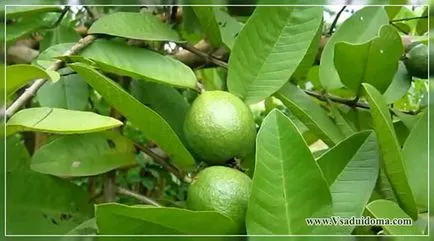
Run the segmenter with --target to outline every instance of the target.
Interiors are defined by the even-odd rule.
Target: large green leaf
[[[375,134],[370,131],[364,131],[353,135],[341,142],[321,156],[317,161],[330,187],[333,204],[333,215],[346,218],[357,217],[361,217],[365,206],[368,202],[376,183],[379,167],[379,158],[377,144]],[[340,226],[335,229],[335,234],[344,234],[349,235],[356,226]]]
[[[46,107],[61,108],[73,110],[85,110],[88,104],[88,100],[90,95],[90,91],[87,84],[79,75],[75,74],[67,74],[66,76],[62,76],[59,81],[55,82],[46,82],[38,91],[36,97],[41,107]],[[65,69],[62,73],[66,73]]]
[[[322,24],[322,7],[288,6],[273,7],[263,7],[257,8],[238,36],[229,59],[228,82],[228,87],[229,91],[241,97],[247,103],[251,104],[259,101],[271,95],[285,84],[296,69],[306,54],[319,28]]]
[[[306,94],[296,86],[290,83],[286,83],[276,94],[276,97],[280,99],[286,107],[290,109],[293,114],[299,119],[311,130],[328,145],[332,146],[342,140],[344,136],[338,128],[328,116],[326,112]]]
[[[31,81],[40,78],[49,79],[53,81],[57,81],[60,77],[59,74],[53,71],[48,71],[41,68],[37,66],[25,64],[17,64],[15,65],[11,65],[6,67],[6,90],[4,85],[0,86],[1,96],[6,92],[6,96],[9,97],[21,88]]]
[[[395,102],[403,97],[408,91],[411,86],[412,77],[411,76],[408,72],[403,62],[399,60],[398,68],[393,78],[391,83],[383,95],[386,101],[386,103],[390,104]]]
[[[366,93],[366,97],[370,106],[373,120],[374,129],[376,133],[383,162],[382,165],[400,205],[404,211],[406,211],[412,218],[417,219],[417,210],[416,205],[412,191],[409,185],[401,151],[396,134],[394,130],[390,114],[384,99],[381,95],[379,91],[372,86],[364,82],[363,86]]]
[[[386,12],[383,7],[364,7],[349,18],[342,24],[327,42],[321,55],[320,66],[320,79],[322,86],[328,90],[337,89],[344,86],[343,85],[340,80],[339,75],[335,68],[334,63],[335,44],[338,42],[343,41],[355,44],[365,42],[376,36],[382,25],[388,24],[389,19]]]
[[[428,166],[429,162],[428,155],[429,152],[428,147],[428,135],[429,131],[428,126],[428,113],[426,111],[413,128],[403,146],[402,153],[406,172],[408,176],[408,180],[418,206],[422,211],[426,211],[428,207],[428,172],[429,168]]]
[[[96,219],[100,234],[107,235],[120,235],[124,234],[133,235],[208,235],[232,235],[237,234],[237,228],[233,221],[223,215],[213,211],[191,211],[191,210],[168,207],[157,208],[150,206],[129,206],[114,203],[110,204],[100,204],[96,206]]]
[[[90,197],[83,189],[68,181],[50,176],[29,171],[25,172],[12,172],[7,174],[7,179],[6,188],[7,192],[6,205],[7,209],[6,213],[7,231],[8,234],[25,234],[32,235],[41,234],[45,235],[52,234],[65,234],[77,225],[90,218],[93,214],[93,206],[90,202]]]
[[[402,44],[400,35],[392,26],[384,25],[380,30],[377,37],[367,42],[360,44],[353,44],[345,42],[336,42],[334,50],[334,64],[336,69],[339,74],[341,82],[355,93],[358,94],[361,87],[361,83],[368,83],[374,86],[382,93],[388,88],[398,67],[398,59],[402,56],[404,49]]]
[[[111,170],[126,166],[130,166],[135,164],[135,149],[133,143],[127,138],[114,131],[108,132],[77,135],[69,135],[60,137],[49,143],[43,146],[34,153],[32,158],[31,169],[38,172],[62,177],[79,176],[91,176],[101,174]]]
[[[388,219],[389,221],[397,218],[404,219],[408,222],[408,221],[412,221],[408,214],[401,209],[396,203],[388,200],[375,200],[367,205],[366,209],[369,214],[375,218],[381,218]],[[386,234],[395,235],[421,235],[422,233],[415,225],[411,225],[405,224],[407,225],[381,225]]]
[[[169,25],[163,23],[155,16],[150,13],[145,12],[141,13],[127,12],[116,12],[111,14],[105,15],[98,19],[90,28],[88,32],[90,34],[104,34],[116,36],[133,39],[160,41],[180,41],[179,36],[175,30],[171,29]]]
[[[106,40],[97,40],[79,54],[80,56],[91,59],[97,63],[97,66],[106,71],[115,73],[121,75],[126,75],[138,79],[143,79],[170,85],[179,87],[190,88],[196,88],[196,78],[192,70],[181,62],[171,57],[162,55],[152,51],[145,49],[127,45],[123,43]]]
[[[305,218],[331,216],[331,210],[332,202],[330,192],[326,182],[323,177],[321,171],[312,156],[309,149],[292,121],[279,111],[275,109],[266,116],[258,133],[256,143],[256,160],[251,193],[248,205],[246,220],[247,231],[249,235],[261,234],[265,235],[278,234],[282,235],[295,234],[305,234],[320,233],[321,227],[307,226]]]
[[[215,11],[218,11],[217,7],[209,6],[192,6],[192,8],[200,24],[202,30],[206,35],[207,40],[210,42],[213,47],[218,47],[220,46],[222,42],[222,38],[219,26],[215,15]]]
[[[142,131],[147,138],[156,142],[169,156],[176,165],[190,168],[194,166],[195,160],[182,143],[175,132],[163,118],[151,109],[142,104],[128,93],[111,80],[90,67],[80,63],[70,64],[70,67],[77,71],[87,82],[103,96],[105,100],[115,108],[133,124]]]
[[[122,122],[113,118],[96,114],[92,112],[77,111],[54,108],[40,107],[36,108],[30,108],[21,110],[12,116],[6,124],[6,132],[8,136],[17,132],[30,131],[43,132],[61,134],[78,134],[96,132],[114,128],[122,125]]]
[[[58,12],[62,10],[60,6],[7,6],[6,9],[6,18],[13,18],[25,16],[29,16],[47,12]]]
[[[131,81],[131,95],[138,99],[142,103],[146,105],[152,109],[165,119],[176,133],[181,140],[183,140],[183,125],[186,113],[189,106],[188,102],[184,98],[181,93],[172,87],[149,82],[141,81]]]

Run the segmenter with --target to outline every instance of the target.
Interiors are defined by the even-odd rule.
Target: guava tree
[[[433,165],[429,165],[428,124],[431,103],[427,93],[434,88],[428,80],[434,68],[428,60],[434,51],[429,49],[429,6],[200,6],[194,5],[166,6],[7,6],[4,14],[6,25],[3,73],[1,118],[5,121],[2,144],[5,159],[6,217],[6,234],[49,235],[221,235],[217,237],[202,237],[195,240],[247,240],[247,237],[229,237],[225,235],[421,235],[428,233],[430,215],[434,203],[429,201],[428,175]],[[411,220],[411,225],[357,225],[349,222],[351,217],[364,217]],[[312,218],[321,218],[312,226]]]

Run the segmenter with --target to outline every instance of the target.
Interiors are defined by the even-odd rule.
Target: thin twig
[[[203,58],[208,62],[210,62],[215,64],[219,66],[227,69],[228,68],[228,64],[224,61],[210,54],[205,53],[198,49],[188,44],[180,43],[178,45],[183,48]]]
[[[421,19],[425,19],[428,18],[428,15],[425,16],[413,17],[399,19],[391,20],[390,19],[389,23],[398,22],[406,21],[411,20]]]
[[[157,207],[162,207],[162,205],[151,199],[147,197],[135,192],[121,187],[117,187],[117,193],[123,195],[129,196],[134,198],[144,203],[150,204]]]
[[[178,178],[179,180],[184,181],[186,180],[186,176],[175,167],[169,164],[166,160],[167,159],[163,157],[152,150],[148,147],[135,143],[135,147],[141,151],[145,153],[150,156],[153,160],[159,164],[165,169],[170,172]]]
[[[399,31],[405,34],[408,34],[408,31],[406,31],[399,26],[394,23],[391,22],[390,25],[391,25],[397,29]]]
[[[90,6],[83,6],[83,7],[91,19],[94,19],[95,17],[94,13],[92,11],[89,7]]]
[[[0,116],[1,120],[4,116],[9,117],[12,115],[29,100],[33,97],[41,86],[45,83],[46,79],[36,79],[30,87],[25,90],[23,94],[18,97],[12,104],[12,105],[7,108],[6,113],[1,113]],[[70,50],[67,51],[62,55],[67,56],[73,55],[90,44],[97,38],[93,35],[88,35],[75,44]],[[62,67],[64,63],[62,60],[57,60],[49,66],[46,70],[56,71]]]
[[[328,35],[332,35],[334,28],[335,28],[338,21],[338,20],[343,12],[346,8],[348,6],[343,6],[337,14],[331,25],[329,30]]]
[[[304,90],[305,93],[322,101],[328,102],[327,101],[328,99],[332,101],[354,107],[364,108],[365,109],[369,109],[369,105],[365,103],[361,102],[354,102],[354,100],[350,100],[338,97],[330,96],[325,96],[317,92],[312,91],[308,90]]]
[[[63,19],[66,15],[68,12],[70,8],[69,6],[66,6],[62,11],[59,17],[56,21],[50,28],[55,28],[61,23]]]

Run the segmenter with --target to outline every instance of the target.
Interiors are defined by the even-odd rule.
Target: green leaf
[[[242,29],[244,25],[231,16],[226,12],[220,9],[216,9],[214,12],[216,20],[218,24],[220,31],[223,44],[230,50],[232,50],[234,44],[236,39],[237,38],[239,33]]]
[[[79,134],[95,132],[114,128],[122,125],[122,122],[113,118],[96,114],[92,112],[77,111],[53,108],[41,107],[36,108],[30,108],[21,110],[12,116],[6,124],[6,132],[8,136],[17,132],[30,131],[42,132],[60,134]]]
[[[65,235],[97,235],[98,233],[98,229],[95,218],[94,218],[87,220],[75,227],[70,231]],[[89,241],[91,240],[86,240]]]
[[[175,30],[171,29],[169,25],[163,23],[155,16],[150,13],[144,12],[140,13],[128,12],[115,12],[115,13],[104,15],[95,22],[93,23],[88,32],[90,34],[104,34],[132,39],[159,41],[181,41],[178,34]]]
[[[80,41],[81,36],[77,33],[73,27],[65,24],[60,24],[55,28],[51,29],[47,31],[46,32],[42,41],[40,41],[40,51],[42,51],[52,46],[63,43],[67,43],[78,42],[79,39]]]
[[[379,168],[379,160],[378,149],[375,134],[371,131],[364,131],[353,135],[341,142],[321,156],[317,161],[326,179],[329,184],[333,203],[333,216],[348,217],[362,217],[365,206],[368,202],[377,180]],[[335,228],[335,234],[349,235],[356,226],[340,226]]]
[[[328,116],[326,112],[306,94],[296,86],[290,83],[288,83],[276,93],[276,97],[280,99],[287,108],[311,130],[328,145],[332,146],[342,140],[344,136],[338,128]]]
[[[399,143],[395,132],[393,126],[389,111],[384,99],[378,91],[372,86],[364,82],[363,86],[366,93],[365,97],[366,97],[370,107],[373,120],[374,129],[376,133],[383,161],[382,165],[389,180],[399,203],[403,210],[407,212],[412,218],[417,219],[417,210],[416,205],[412,191],[409,185],[403,159],[401,152]]]
[[[228,87],[229,91],[241,97],[246,103],[250,104],[255,103],[271,95],[285,84],[301,62],[308,51],[311,44],[314,39],[319,27],[322,25],[322,7],[314,7],[296,6],[292,7],[284,6],[275,7],[257,7],[235,42],[235,43],[229,59],[228,80]]]
[[[410,217],[395,203],[391,201],[385,200],[376,200],[366,205],[366,209],[369,214],[375,218],[386,218],[388,219],[401,218],[410,219],[406,221],[412,221]],[[386,234],[395,235],[420,235],[423,233],[414,225],[381,225]]]
[[[63,55],[66,51],[72,48],[75,44],[76,43],[61,43],[63,44],[59,44],[51,46],[46,49],[41,53],[39,55],[36,60],[36,63],[44,68],[46,68],[54,62],[56,57]]]
[[[348,137],[352,135],[356,132],[355,128],[349,123],[347,119],[346,120],[336,104],[329,101],[329,105],[335,122],[337,126],[342,133],[345,137]]]
[[[31,161],[30,155],[25,147],[24,142],[18,135],[13,135],[8,137],[0,139],[0,145],[5,148],[0,148],[0,156],[6,159],[6,169],[8,172],[24,170],[28,170],[30,165],[30,159]]]
[[[70,67],[77,71],[85,80],[105,98],[105,100],[115,108],[133,124],[142,131],[147,138],[152,140],[160,146],[169,156],[175,164],[186,168],[190,168],[194,166],[195,160],[182,143],[175,132],[163,118],[151,109],[142,104],[111,80],[90,67],[80,63],[70,64]]]
[[[59,12],[62,10],[60,6],[7,6],[6,11],[6,18],[13,18],[25,16],[30,16],[48,12]]]
[[[428,210],[428,172],[429,168],[428,163],[429,163],[428,154],[429,153],[428,146],[428,113],[424,112],[423,116],[419,119],[411,131],[403,147],[402,152],[405,168],[410,186],[414,194],[414,197],[419,208],[423,211]]]
[[[139,81],[131,81],[131,95],[133,96],[143,104],[146,105],[156,112],[168,122],[172,128],[176,133],[181,140],[184,141],[183,129],[183,125],[186,113],[189,107],[188,102],[184,98],[181,93],[172,87],[167,86],[149,82]]]
[[[135,149],[133,143],[127,138],[114,131],[109,132],[75,135],[62,136],[43,146],[34,153],[32,158],[31,169],[38,172],[63,177],[92,176],[104,173],[121,167],[130,166],[135,164]]]
[[[209,91],[216,90],[226,90],[226,75],[227,71],[222,68],[218,67],[216,68],[205,68],[197,70],[196,74],[198,74],[198,78],[203,85],[205,90]]]
[[[213,47],[218,47],[221,45],[222,41],[222,37],[220,32],[220,28],[215,15],[215,11],[217,11],[217,8],[212,6],[192,6],[192,8],[201,26],[202,31],[206,34],[207,39]]]
[[[249,200],[246,219],[247,233],[251,235],[271,235],[305,234],[320,233],[321,227],[307,226],[305,218],[331,216],[332,199],[327,184],[322,175],[321,171],[312,156],[309,149],[292,121],[279,111],[275,109],[265,117],[257,136],[256,145],[256,160],[251,195]]]
[[[103,70],[121,75],[125,75],[138,79],[142,79],[178,87],[195,89],[196,85],[196,78],[192,70],[181,62],[171,57],[162,55],[146,49],[125,45],[127,44],[106,40],[97,40],[79,54],[80,56],[91,59],[91,60],[96,62],[97,66]]]
[[[48,71],[41,68],[33,65],[23,64],[18,64],[14,65],[10,65],[6,67],[6,89],[4,90],[4,86],[1,86],[0,89],[2,93],[1,95],[3,96],[4,91],[6,92],[6,96],[9,97],[15,93],[18,90],[23,87],[28,83],[33,80],[41,78],[45,79],[49,79],[53,81],[57,81],[60,77],[59,74],[53,71]]]
[[[38,91],[36,97],[41,107],[46,107],[61,108],[73,110],[85,110],[88,104],[88,100],[90,95],[90,91],[87,84],[79,75],[75,74],[70,74],[61,77],[59,81],[55,82],[46,82]]]
[[[7,44],[26,36],[43,28],[47,27],[47,23],[43,18],[42,16],[38,15],[34,16],[32,16],[25,18],[22,20],[12,24],[7,24],[6,27],[6,35],[0,35],[0,40],[3,42],[5,39]],[[6,39],[3,38],[6,37]]]
[[[403,62],[399,60],[398,68],[393,78],[391,83],[383,95],[385,99],[387,104],[391,104],[399,100],[400,99],[407,93],[411,86],[412,77],[411,76],[408,72]]]
[[[398,67],[398,60],[402,55],[404,50],[400,36],[396,30],[390,25],[384,25],[380,30],[377,37],[367,42],[360,44],[353,44],[345,42],[336,42],[334,50],[334,64],[336,69],[339,74],[341,82],[355,93],[358,94],[361,87],[361,83],[368,83],[374,86],[382,93],[388,88]]]
[[[113,203],[111,204],[102,204],[96,205],[96,219],[100,234],[107,235],[120,235],[124,234],[133,235],[221,235],[230,235],[237,234],[237,229],[233,221],[223,215],[213,211],[194,211],[183,209],[168,207],[157,208],[152,206],[147,206],[143,205],[137,206],[129,206]]]
[[[89,219],[93,213],[93,205],[89,202],[91,197],[81,188],[65,180],[29,171],[27,172],[17,172],[7,173],[7,181],[6,185],[7,195],[6,199],[7,209],[6,218],[8,234],[22,234],[34,235],[39,234],[43,235],[56,234],[64,234],[85,220]]]
[[[365,42],[375,37],[382,25],[388,24],[389,19],[386,12],[383,7],[372,6],[374,7],[365,7],[355,13],[342,24],[327,42],[321,55],[320,66],[320,80],[323,87],[327,90],[332,90],[344,87],[340,80],[339,75],[334,65],[335,43],[343,41],[355,44]]]

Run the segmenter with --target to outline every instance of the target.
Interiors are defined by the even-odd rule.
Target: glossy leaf
[[[306,54],[319,28],[322,24],[322,7],[317,7],[295,6],[293,7],[283,6],[277,7],[269,7],[257,8],[238,36],[229,59],[228,80],[228,88],[230,92],[241,97],[246,103],[250,104],[255,103],[271,95],[283,86],[294,72]]]
[[[146,105],[156,112],[168,122],[172,128],[176,133],[181,140],[184,140],[183,133],[183,125],[186,113],[189,106],[188,102],[184,98],[181,93],[172,87],[167,86],[149,82],[141,81],[131,81],[131,95],[138,99],[141,103]]]
[[[88,101],[90,94],[89,88],[87,84],[79,75],[75,74],[67,74],[69,75],[62,76],[60,80],[56,82],[46,82],[38,91],[36,97],[41,107],[46,107],[61,108],[73,110],[85,110],[88,105]],[[66,69],[63,73],[67,72]]]
[[[218,11],[217,7],[209,6],[192,6],[192,8],[201,26],[202,31],[206,34],[206,38],[210,43],[213,47],[218,47],[220,46],[222,42],[222,38],[219,26],[215,15],[215,11]]]
[[[411,86],[412,77],[411,76],[408,72],[403,62],[400,61],[396,73],[395,73],[391,83],[383,95],[385,99],[387,104],[391,104],[402,98],[408,91]]]
[[[428,146],[428,135],[429,131],[428,126],[428,113],[426,112],[421,116],[411,131],[403,147],[402,152],[405,168],[410,186],[414,194],[414,197],[418,206],[422,210],[428,210],[428,184],[429,180],[428,178],[429,162],[428,155],[429,151]]]
[[[133,235],[221,235],[232,235],[237,234],[236,225],[228,218],[214,211],[194,211],[183,209],[168,207],[157,208],[152,206],[129,206],[113,203],[111,204],[100,204],[96,206],[96,220],[100,234],[107,235],[120,235],[124,234]]]
[[[321,85],[327,90],[331,90],[340,88],[344,86],[340,80],[339,75],[335,68],[334,63],[335,43],[343,41],[348,42],[353,44],[362,43],[375,37],[382,25],[388,24],[389,19],[385,10],[381,7],[365,7],[355,13],[342,24],[327,42],[321,55],[320,66],[320,72],[319,70]]]
[[[9,18],[13,18],[25,16],[30,16],[42,13],[51,12],[57,12],[61,11],[61,7],[59,6],[7,6],[6,11],[6,17]]]
[[[361,83],[368,83],[375,87],[382,93],[388,88],[398,67],[398,61],[404,51],[400,36],[393,26],[384,25],[380,30],[377,37],[367,42],[360,44],[353,44],[345,42],[336,42],[334,50],[334,64],[336,69],[339,74],[341,82],[355,93],[358,94],[361,88]]]
[[[394,130],[390,114],[384,99],[378,91],[372,86],[364,82],[363,86],[366,93],[365,97],[366,97],[370,106],[373,120],[374,129],[376,133],[383,162],[382,165],[389,180],[400,205],[404,211],[405,211],[413,218],[417,218],[417,209],[413,194],[408,182],[408,178],[406,173],[402,155],[396,134]]]
[[[385,200],[376,200],[366,205],[366,209],[369,214],[375,218],[389,218],[387,219],[402,218],[411,219],[396,203],[391,201]],[[383,225],[382,227],[386,234],[395,235],[421,235],[422,233],[416,226],[412,225]]]
[[[251,193],[249,201],[246,219],[247,233],[251,235],[262,235],[281,234],[279,235],[321,233],[321,227],[310,226],[306,224],[305,218],[331,216],[332,199],[327,184],[301,135],[291,120],[277,110],[273,110],[266,116],[258,133],[256,144],[256,160]]]
[[[83,189],[68,181],[50,176],[28,171],[26,172],[15,172],[7,173],[7,179],[6,188],[7,192],[6,199],[7,210],[6,215],[7,228],[6,232],[9,234],[47,235],[52,234],[65,234],[73,228],[85,220],[89,219],[93,214],[93,206],[90,201],[90,197]]]
[[[276,97],[280,99],[287,108],[311,130],[328,145],[332,146],[342,140],[344,136],[338,128],[328,116],[326,112],[306,94],[296,86],[290,83],[288,83],[276,93]]]
[[[155,16],[150,13],[143,12],[139,13],[131,12],[115,12],[115,13],[104,15],[92,24],[88,32],[90,34],[104,34],[132,39],[159,41],[180,41],[179,36],[175,30],[171,29],[169,25],[163,23]]]
[[[35,80],[40,78],[47,79],[54,81],[56,81],[60,78],[59,74],[53,71],[48,71],[41,68],[33,65],[23,64],[18,64],[14,65],[6,66],[6,90],[4,90],[4,86],[1,86],[0,89],[2,92],[6,91],[6,94],[9,98],[13,94],[18,90],[30,82],[30,81]]]
[[[321,156],[317,161],[326,179],[329,184],[333,203],[333,215],[343,217],[362,217],[365,205],[368,203],[377,180],[379,165],[379,160],[378,149],[375,134],[370,131],[364,131],[353,135],[338,144]],[[336,228],[334,234],[350,235],[355,226],[341,226]]]
[[[96,62],[97,66],[106,71],[115,73],[121,75],[126,75],[138,79],[143,79],[151,81],[170,85],[178,87],[189,88],[195,88],[196,84],[196,78],[192,70],[181,62],[171,57],[162,55],[146,49],[125,45],[127,44],[106,40],[97,40],[79,54],[80,56],[91,59],[92,61]]]
[[[30,108],[21,110],[12,116],[6,124],[6,132],[8,136],[17,132],[30,131],[51,133],[60,134],[79,134],[95,132],[114,128],[122,125],[122,122],[113,118],[96,114],[92,112],[77,111],[54,108],[40,107],[36,108]]]
[[[142,104],[128,93],[111,80],[90,67],[80,63],[70,64],[70,67],[77,71],[87,82],[103,96],[105,100],[142,131],[145,136],[159,145],[169,156],[175,164],[183,167],[190,168],[194,166],[195,161],[174,131],[166,121],[159,115],[151,109]]]
[[[102,133],[97,133],[77,135],[69,135],[60,137],[43,146],[35,152],[32,158],[31,169],[38,172],[63,177],[88,176],[92,176],[104,173],[121,167],[130,166],[135,164],[135,149],[132,142],[128,139],[115,132],[104,132]]]

